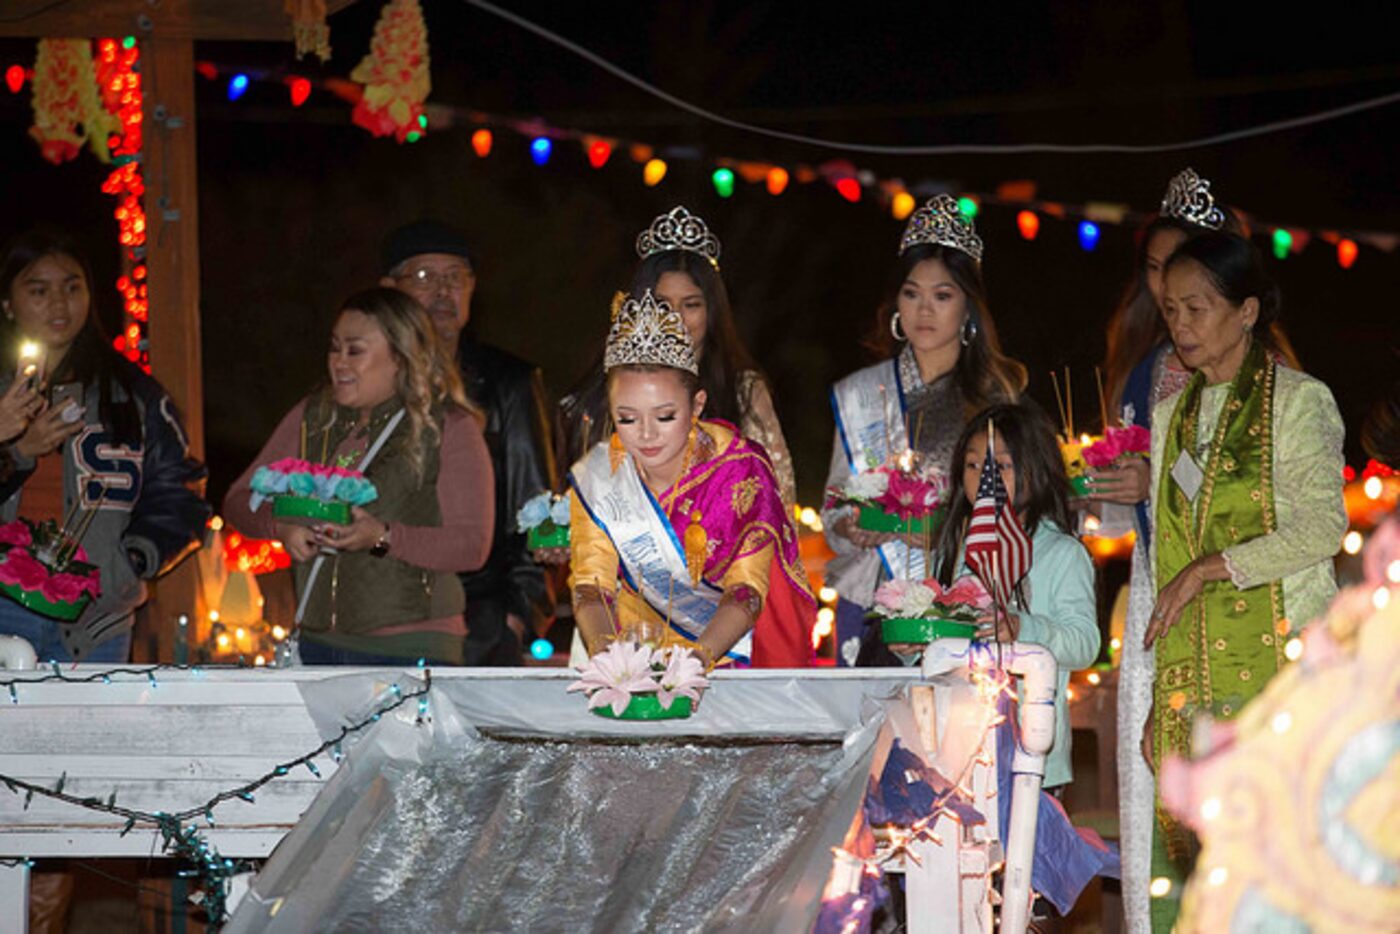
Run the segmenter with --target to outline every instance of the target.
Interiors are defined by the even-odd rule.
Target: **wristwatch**
[[[383,532],[377,541],[369,550],[369,554],[376,558],[381,558],[386,556],[390,549],[390,526],[385,524]]]

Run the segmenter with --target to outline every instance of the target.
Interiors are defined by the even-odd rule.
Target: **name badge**
[[[1194,502],[1204,480],[1204,473],[1194,460],[1184,451],[1179,454],[1171,470],[1171,476],[1190,501]]]

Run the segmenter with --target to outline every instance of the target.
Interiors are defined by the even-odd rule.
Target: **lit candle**
[[[42,361],[42,346],[34,341],[26,340],[20,344],[18,368],[18,378],[30,380],[31,388],[38,385]]]

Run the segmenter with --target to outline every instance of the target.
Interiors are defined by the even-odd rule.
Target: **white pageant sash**
[[[908,446],[904,417],[905,393],[899,378],[898,357],[854,372],[832,386],[831,396],[836,425],[852,475],[885,463],[893,454],[904,451]],[[891,579],[924,579],[927,575],[924,550],[912,548],[900,540],[879,546],[878,552]]]
[[[624,578],[664,620],[669,615],[669,626],[693,642],[702,634],[719,607],[723,591],[703,578],[698,587],[693,586],[682,545],[663,509],[641,479],[630,455],[625,457],[613,473],[607,443],[600,443],[574,465],[570,473],[570,482],[583,507],[615,546]],[[751,632],[725,654],[742,663],[748,663],[751,653]]]

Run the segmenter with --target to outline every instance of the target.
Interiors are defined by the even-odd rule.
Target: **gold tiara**
[[[717,269],[721,248],[720,241],[708,228],[702,219],[680,205],[670,211],[655,218],[650,227],[639,234],[636,241],[636,248],[639,258],[645,259],[654,254],[676,250],[683,250],[696,253],[704,257]]]
[[[680,314],[674,311],[666,302],[657,300],[649,288],[640,301],[630,298],[615,309],[605,348],[604,365],[605,372],[620,366],[632,365],[672,367],[698,375],[698,364],[692,342]]]
[[[915,211],[910,217],[901,239],[899,252],[901,256],[912,247],[923,244],[937,244],[964,252],[980,263],[983,253],[983,245],[971,220],[963,215],[955,198],[945,193],[931,198],[925,206]]]
[[[1225,224],[1225,215],[1215,202],[1210,190],[1211,182],[1197,175],[1193,169],[1187,168],[1171,179],[1161,204],[1160,215],[1177,219],[1212,230],[1220,230]]]

